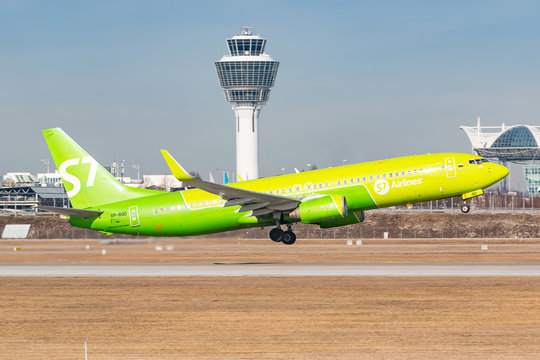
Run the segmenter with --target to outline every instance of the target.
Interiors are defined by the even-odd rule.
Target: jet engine
[[[334,219],[339,219],[347,216],[347,206],[345,197],[340,195],[327,195],[325,196],[310,199],[303,202],[294,210],[289,215],[291,219],[298,220],[303,223],[319,223]]]

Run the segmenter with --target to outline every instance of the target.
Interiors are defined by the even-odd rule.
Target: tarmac
[[[466,277],[499,276],[509,277],[518,276],[540,276],[540,263],[399,263],[379,263],[333,264],[324,263],[314,264],[259,263],[223,263],[167,264],[145,263],[116,264],[92,263],[81,264],[65,263],[2,263],[0,267],[0,277],[244,277],[248,276],[275,277],[322,277],[326,276],[349,277]]]

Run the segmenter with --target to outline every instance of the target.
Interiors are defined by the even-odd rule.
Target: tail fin
[[[114,202],[150,195],[154,193],[153,191],[142,189],[131,188],[124,185],[119,182],[105,169],[85,151],[60,128],[43,129],[43,134],[63,182],[65,188],[72,204],[74,208],[84,209]]]

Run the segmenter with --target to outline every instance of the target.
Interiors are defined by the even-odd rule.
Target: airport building
[[[68,197],[63,187],[43,186],[18,186],[14,187],[6,187],[0,188],[0,215],[12,215],[37,213],[36,205],[60,207],[71,207]]]
[[[496,159],[506,166],[509,162],[514,163],[521,164],[523,169],[527,188],[530,196],[535,196],[540,194],[540,165],[535,163],[540,159],[540,126],[520,125],[507,126],[503,123],[501,126],[481,127],[479,117],[476,126],[461,126],[460,128],[465,131],[472,145],[473,151],[479,155],[487,158]],[[508,191],[507,179],[503,179],[503,188]]]
[[[269,99],[270,91],[274,84],[277,73],[279,62],[274,60],[265,52],[266,40],[257,35],[253,34],[250,27],[245,27],[241,34],[226,40],[229,54],[222,57],[215,65],[220,85],[224,90],[226,100],[232,103],[236,119],[236,161],[238,179],[249,180],[258,178],[259,159],[258,150],[258,124],[259,114],[262,107]]]

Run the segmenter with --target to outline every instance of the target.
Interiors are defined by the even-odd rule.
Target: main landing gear
[[[277,227],[272,229],[269,234],[271,240],[277,242],[282,242],[283,244],[290,245],[294,244],[296,240],[296,236],[292,229],[291,225],[287,225],[287,231],[283,231],[280,227],[279,224]]]
[[[470,206],[467,204],[462,204],[461,207],[461,211],[464,213],[468,213],[470,210]]]

